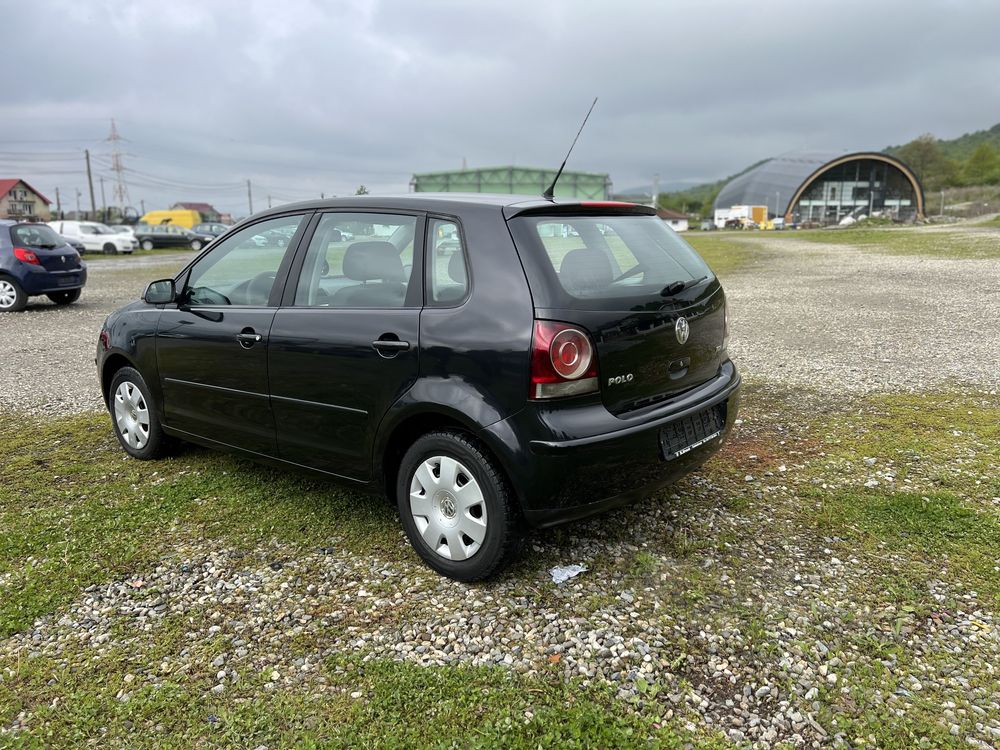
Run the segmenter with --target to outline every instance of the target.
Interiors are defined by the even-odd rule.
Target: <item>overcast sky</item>
[[[362,182],[374,192],[406,192],[412,172],[496,165],[557,166],[593,96],[601,98],[567,168],[608,172],[618,189],[649,183],[656,172],[665,186],[718,179],[765,157],[788,151],[880,149],[928,132],[947,138],[1000,123],[1000,1],[852,0],[797,2],[678,0],[659,2],[403,0],[212,0],[137,2],[122,0],[0,0],[4,54],[4,93],[0,100],[0,177],[23,177],[54,200],[55,186],[61,188],[64,209],[74,208],[78,188],[89,205],[81,151],[89,148],[111,204],[109,120],[119,123],[131,204],[161,207],[178,200],[207,200],[238,215],[247,214],[246,178],[253,182],[255,210],[292,199],[351,193]]]

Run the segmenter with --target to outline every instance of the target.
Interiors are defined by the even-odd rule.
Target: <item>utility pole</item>
[[[659,173],[655,173],[653,179],[652,196],[652,207],[657,210],[658,208],[659,181],[660,177]]]
[[[57,211],[57,217],[62,220],[61,200],[60,195],[60,191],[58,187],[55,188]]]
[[[92,214],[96,216],[96,206],[93,182],[89,149],[85,149],[85,155],[87,174],[91,203],[91,208]]]
[[[142,211],[142,215],[145,215],[146,212],[144,199],[141,199],[140,202],[141,209]]]
[[[272,203],[271,196],[269,193],[267,197],[268,207],[269,209],[272,208]]]
[[[251,182],[248,178],[246,181],[247,187],[248,202],[249,208],[249,212],[252,216],[253,212],[252,194],[251,187]]]
[[[79,219],[81,210],[80,207],[80,198],[82,194],[78,188],[75,188],[76,196],[76,203],[77,219]]]
[[[102,202],[102,219],[106,224],[107,220],[107,206],[105,194],[104,183],[104,176],[99,177],[100,183]]]

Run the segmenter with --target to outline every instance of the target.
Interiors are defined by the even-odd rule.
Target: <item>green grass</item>
[[[748,267],[767,263],[770,253],[757,243],[743,241],[732,235],[735,233],[713,232],[689,232],[684,234],[684,238],[694,247],[710,266],[715,274],[724,280],[727,275]]]
[[[854,228],[798,231],[774,234],[775,240],[796,239],[825,244],[854,246],[863,250],[893,255],[905,255],[957,259],[991,259],[1000,258],[1000,237],[989,233],[976,232],[958,228],[893,227],[889,228]]]
[[[819,633],[820,610],[845,603],[818,600],[816,623],[802,625],[804,639],[823,638],[834,651],[850,643],[867,656],[847,669],[843,683],[821,690],[817,720],[831,732],[873,738],[879,747],[963,745],[937,722],[943,700],[961,700],[961,692],[920,692],[906,716],[895,716],[885,703],[905,674],[918,673],[913,632],[931,613],[969,607],[968,602],[934,601],[928,590],[938,580],[960,595],[975,588],[982,601],[1000,602],[1000,426],[1000,397],[974,393],[877,396],[832,406],[826,413],[800,415],[793,393],[770,397],[748,386],[743,417],[759,431],[741,433],[695,482],[682,485],[659,526],[632,536],[654,503],[625,509],[597,537],[610,545],[635,539],[636,549],[627,555],[595,555],[586,562],[612,584],[572,601],[536,576],[562,559],[574,536],[591,534],[586,524],[550,532],[548,548],[515,569],[499,597],[524,596],[531,606],[550,607],[578,617],[595,617],[628,589],[640,599],[655,594],[662,607],[656,615],[676,622],[672,692],[701,673],[685,671],[702,646],[684,626],[708,621],[741,632],[745,649],[780,660],[772,634],[786,615],[756,607],[752,585],[766,585],[770,561],[758,570],[758,541],[773,551],[786,533],[844,559],[856,557],[866,576],[850,594],[848,609],[872,613],[842,633]],[[231,642],[202,637],[210,612],[201,609],[169,614],[147,631],[127,617],[116,617],[106,653],[70,638],[61,652],[0,663],[0,726],[9,726],[22,711],[30,713],[30,729],[13,746],[248,747],[647,747],[713,746],[713,735],[686,736],[662,694],[659,673],[640,685],[639,703],[621,703],[605,686],[575,682],[556,664],[524,677],[499,667],[427,667],[341,655],[320,663],[308,682],[268,687],[260,664],[233,662],[241,678],[217,696],[211,659]],[[316,480],[193,447],[161,462],[137,462],[122,455],[105,414],[52,418],[0,415],[0,638],[26,631],[37,617],[62,611],[87,587],[141,572],[187,544],[249,552],[251,567],[265,565],[269,554],[303,556],[302,565],[273,584],[304,587],[316,579],[308,554],[327,544],[357,556],[409,562],[406,576],[419,593],[431,590],[386,503]],[[290,648],[312,656],[349,626],[363,632],[368,620],[360,616],[312,630]],[[385,614],[402,622],[426,616],[426,602]],[[183,658],[196,665],[185,674],[162,673],[157,665]],[[950,670],[961,657],[918,653],[923,665],[947,657]],[[895,481],[866,488],[866,479],[890,471]],[[754,489],[787,483],[787,494],[755,494]],[[720,512],[746,521],[737,528],[717,523]],[[765,478],[779,464],[788,464],[787,474]],[[401,585],[395,577],[385,582],[386,594]],[[709,551],[719,564],[703,567]],[[129,684],[127,701],[116,697]]]
[[[155,684],[155,675],[134,669],[125,650],[118,650],[99,662],[68,670],[54,660],[39,658],[19,665],[15,674],[0,684],[0,725],[11,722],[20,710],[31,709],[34,723],[45,730],[23,735],[12,747],[76,747],[97,741],[102,746],[181,748],[200,746],[327,748],[379,747],[480,748],[682,748],[692,738],[667,727],[655,711],[641,717],[624,711],[608,689],[584,687],[552,673],[533,678],[522,678],[499,668],[425,667],[385,661],[333,658],[319,668],[326,684],[322,692],[267,688],[265,674],[248,671],[221,696],[208,692],[213,681],[197,674],[170,676]],[[697,747],[708,748],[725,746],[709,737],[700,737]],[[124,687],[130,694],[124,702],[116,697]],[[131,683],[123,682],[127,673],[138,677]]]
[[[835,416],[821,427],[826,432],[824,457],[811,468],[814,477],[832,480],[827,490],[812,489],[805,494],[811,501],[808,511],[821,532],[852,538],[875,556],[886,548],[908,556],[913,569],[900,571],[912,579],[940,576],[946,568],[949,577],[1000,602],[1000,514],[994,498],[1000,497],[1000,400],[973,394],[907,395],[872,398],[863,413]],[[879,483],[877,487],[863,486],[873,476]]]
[[[137,249],[129,254],[105,254],[97,252],[89,252],[81,256],[86,263],[110,261],[108,262],[126,262],[131,259],[162,256],[167,254],[188,253],[193,259],[195,252],[189,248],[179,247],[173,248],[165,248],[150,250]]]
[[[101,414],[46,420],[32,419],[27,430],[24,419],[0,414],[0,580],[6,573],[12,577],[0,600],[0,637],[24,629],[37,617],[59,608],[90,584],[121,575],[159,559],[177,538],[209,538],[250,549],[276,539],[286,544],[323,546],[335,538],[360,551],[375,550],[391,559],[400,555],[399,529],[390,507],[380,498],[360,496],[323,481],[285,472],[273,471],[227,455],[193,447],[184,448],[176,457],[152,463],[127,459],[113,437],[109,417]]]

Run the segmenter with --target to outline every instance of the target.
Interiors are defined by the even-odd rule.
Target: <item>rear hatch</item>
[[[509,225],[529,280],[537,318],[577,324],[590,334],[597,350],[601,396],[607,409],[617,415],[651,406],[713,378],[724,360],[725,297],[717,279],[695,250],[645,207],[576,204],[532,209],[510,218]]]
[[[41,266],[47,270],[54,272],[76,270],[80,268],[80,256],[68,243],[49,226],[41,224],[18,224],[10,228],[11,239],[14,247],[21,247],[34,253],[38,259]]]

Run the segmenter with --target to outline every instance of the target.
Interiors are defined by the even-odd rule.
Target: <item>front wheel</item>
[[[104,254],[109,255],[113,255],[118,254],[118,250],[116,246],[112,243],[108,242],[103,245],[103,250]]]
[[[60,306],[72,304],[78,300],[81,294],[81,289],[70,290],[50,293],[46,295],[52,302]]]
[[[506,566],[517,555],[521,540],[520,517],[513,495],[502,472],[481,443],[461,432],[442,431],[427,434],[417,440],[404,455],[398,475],[396,493],[401,522],[414,549],[431,568],[452,579],[469,582],[487,578]]]
[[[199,240],[194,240],[190,243],[192,250],[197,251],[201,250],[204,244]]]
[[[122,447],[130,456],[142,460],[159,458],[166,453],[168,447],[168,438],[163,432],[148,387],[139,372],[131,367],[123,367],[115,373],[110,386],[109,408],[114,421],[115,433]]]

